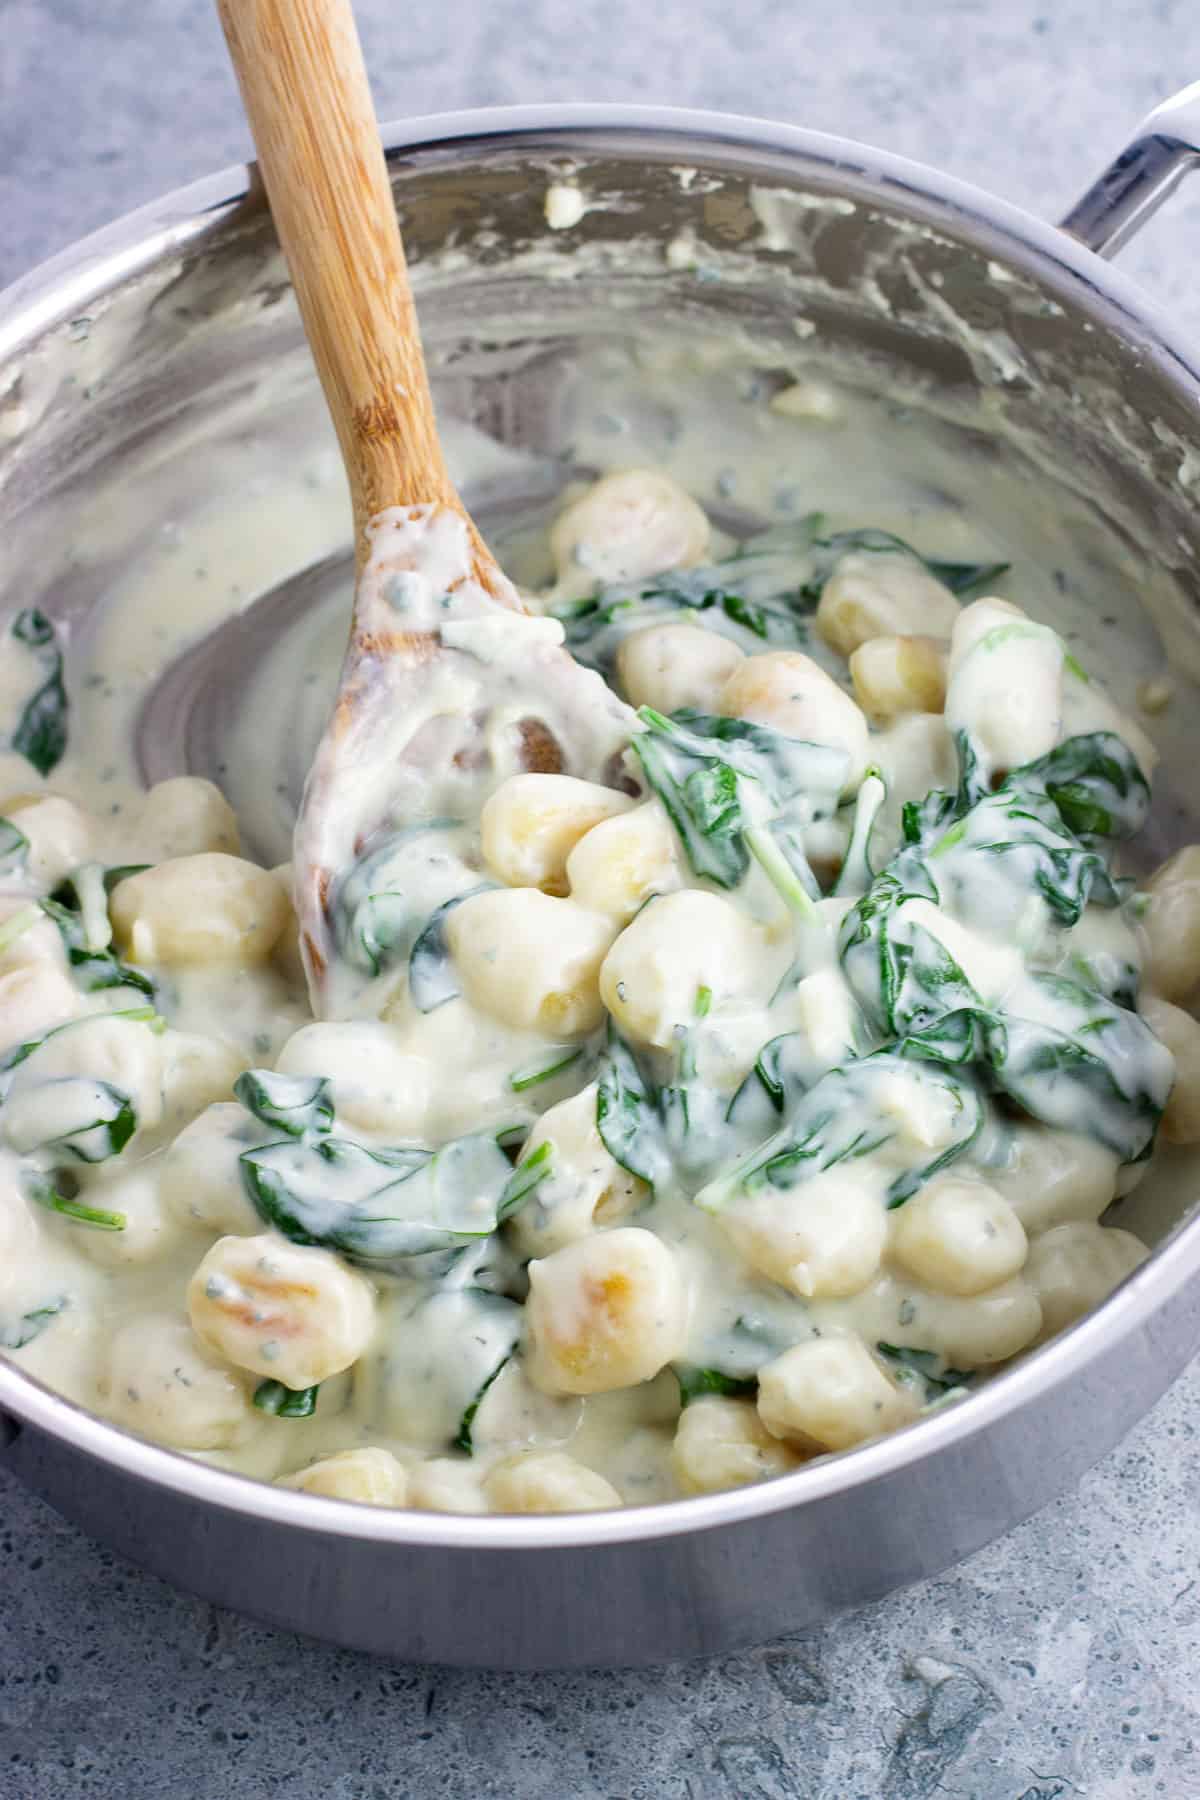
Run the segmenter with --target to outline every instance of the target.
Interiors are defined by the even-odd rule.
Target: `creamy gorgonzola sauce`
[[[1200,849],[1185,850],[1140,885],[1122,871],[1149,806],[1153,744],[1061,633],[1023,607],[1037,572],[1006,564],[963,523],[924,532],[921,509],[779,513],[768,529],[726,533],[671,475],[621,467],[575,492],[524,558],[550,575],[513,615],[470,588],[464,533],[418,510],[382,516],[366,581],[372,604],[428,645],[381,756],[368,745],[323,844],[331,870],[315,1018],[299,953],[289,871],[242,855],[237,816],[218,787],[186,776],[138,793],[122,733],[161,660],[213,613],[207,599],[151,652],[130,651],[131,604],[77,657],[36,611],[6,620],[0,694],[11,748],[0,764],[0,1342],[7,1357],[122,1427],[221,1465],[344,1499],[463,1512],[567,1510],[642,1502],[756,1482],[919,1419],[1095,1306],[1146,1254],[1112,1208],[1146,1172],[1161,1140],[1200,1141],[1200,1028],[1185,1005],[1200,979]],[[307,633],[270,670],[279,718],[294,719],[298,665],[329,695],[336,641]],[[256,845],[291,815],[283,779],[252,819]],[[230,794],[247,788],[249,720],[231,751]],[[774,412],[805,417],[798,392]]]

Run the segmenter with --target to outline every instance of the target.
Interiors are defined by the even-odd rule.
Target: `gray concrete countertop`
[[[951,1574],[806,1636],[710,1663],[636,1673],[512,1676],[391,1666],[259,1627],[190,1599],[120,1564],[0,1476],[0,1800],[255,1800],[285,1792],[290,1800],[476,1800],[933,1800],[1123,1800],[1200,1798],[1200,1659],[1198,1366],[1076,1492]],[[662,101],[757,113],[852,135],[951,169],[1045,215],[1063,210],[1151,104],[1200,72],[1200,13],[1182,0],[868,0],[836,12],[759,0],[568,7],[553,0],[442,0],[412,33],[413,12],[359,0],[381,116],[538,99]],[[0,282],[130,206],[247,153],[247,141],[209,0],[3,1],[0,5]],[[1124,260],[1177,319],[1200,333],[1200,180],[1165,211]]]

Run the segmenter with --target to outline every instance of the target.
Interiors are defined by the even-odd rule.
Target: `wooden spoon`
[[[424,509],[420,530],[436,526],[443,552],[437,570],[459,616],[501,608],[522,616],[520,598],[490,554],[455,489],[442,452],[394,204],[349,0],[216,0],[258,154],[259,167],[344,460],[353,503],[357,581],[350,638],[335,705],[308,779],[295,833],[294,885],[302,949],[316,1011],[355,1010],[331,990],[336,947],[331,908],[337,878],[388,820],[388,784],[398,766],[426,756],[470,763],[492,700],[484,666],[458,670],[441,712],[431,719],[428,696],[439,665],[472,661],[444,643],[433,619],[401,625],[394,584],[421,564],[393,509]],[[534,692],[558,695],[555,730],[537,715],[517,720],[523,768],[600,775],[630,735],[631,715],[597,677],[579,668],[538,620],[513,620],[512,636],[527,639],[523,662]],[[448,712],[461,728],[457,735],[444,729]]]

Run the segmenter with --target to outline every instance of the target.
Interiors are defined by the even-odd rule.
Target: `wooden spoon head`
[[[364,981],[338,955],[339,886],[369,850],[394,833],[436,816],[475,820],[488,794],[507,776],[527,770],[613,780],[637,719],[595,673],[581,668],[562,646],[562,629],[556,620],[530,615],[462,512],[446,506],[391,507],[369,522],[339,694],[308,778],[296,830],[294,880],[302,952],[317,1016],[346,1016],[364,1011]]]

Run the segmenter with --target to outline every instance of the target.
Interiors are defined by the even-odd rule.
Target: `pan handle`
[[[1171,194],[1188,170],[1200,163],[1200,82],[1195,82],[1155,108],[1144,121],[1135,138],[1087,190],[1061,221],[1062,227],[1100,255],[1110,256],[1118,252]]]

